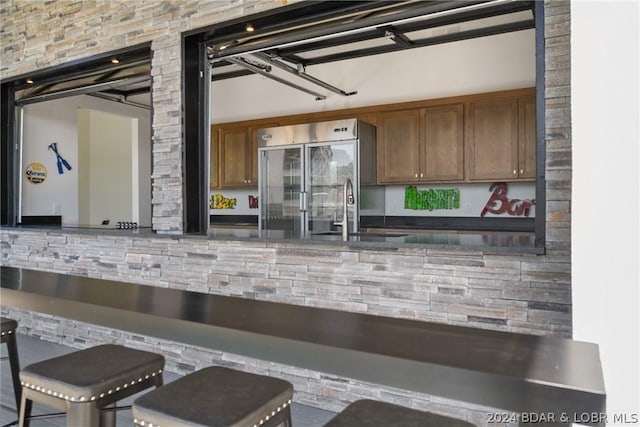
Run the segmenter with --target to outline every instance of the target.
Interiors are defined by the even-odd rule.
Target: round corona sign
[[[46,180],[47,176],[47,170],[45,166],[40,163],[35,162],[30,164],[26,167],[25,176],[28,181],[33,184],[40,184]]]

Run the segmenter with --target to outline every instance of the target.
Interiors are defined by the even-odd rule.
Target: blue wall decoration
[[[63,169],[63,165],[69,172],[72,168],[71,165],[59,154],[56,141],[48,146],[48,149],[52,150],[55,153],[56,157],[58,173],[62,175],[64,171]]]

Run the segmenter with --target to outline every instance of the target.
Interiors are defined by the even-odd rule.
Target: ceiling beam
[[[338,61],[392,52],[406,49],[429,46],[481,37],[489,36],[534,28],[535,24],[533,20],[526,20],[513,23],[497,25],[495,26],[471,30],[457,32],[413,41],[413,45],[409,47],[403,47],[396,44],[362,49],[315,57],[305,59],[306,65],[313,65]]]
[[[119,87],[120,86],[137,83],[150,80],[150,76],[146,75],[135,77],[129,77],[118,80],[108,82],[98,83],[52,92],[42,94],[33,96],[23,97],[15,101],[15,105],[23,105],[66,97],[92,93]]]
[[[211,80],[214,81],[226,80],[226,79],[239,77],[248,75],[252,75],[255,74],[255,73],[247,69],[241,69],[239,70],[216,74],[212,74],[211,76]]]
[[[264,53],[256,53],[253,55],[265,61],[266,61],[283,70],[321,87],[338,94],[345,96],[349,96],[357,94],[357,91],[347,92],[321,80],[306,73],[304,66],[296,64],[298,67],[293,67],[283,62],[277,58],[272,57]]]
[[[485,8],[484,2],[478,3],[463,1],[441,1],[437,2],[415,1],[400,2],[397,6],[392,2],[372,2],[378,5],[379,11],[360,11],[357,15],[342,17],[336,21],[320,23],[306,28],[244,40],[234,40],[229,43],[216,43],[210,55],[221,58],[235,57],[245,54],[268,50],[278,45],[283,46],[301,45],[313,40],[333,38],[335,34],[367,31],[381,25],[387,24],[391,21],[420,19],[423,15],[436,13],[449,15],[455,13],[458,8]],[[495,2],[507,3],[507,0],[491,0]]]
[[[143,94],[150,93],[150,88],[151,87],[148,86],[135,89],[130,90],[120,89],[112,89],[101,91],[104,93],[108,93],[120,96],[128,97]]]
[[[383,23],[379,26],[337,36],[322,38],[304,43],[262,50],[269,58],[277,58],[304,67],[312,65],[392,52],[411,48],[428,46],[534,28],[533,12],[531,19],[515,22],[414,40],[406,34],[412,32],[518,12],[532,11],[532,1],[488,2],[457,2],[456,7],[447,4],[450,9],[445,13],[426,16],[422,19],[395,21],[395,25],[387,25]],[[315,50],[337,47],[349,48],[348,44],[386,37],[394,43],[367,48],[356,48],[332,54],[319,55],[315,57],[302,57],[300,53],[307,52],[312,55]],[[212,75],[212,82],[252,74],[247,69]],[[215,64],[227,64],[231,62],[224,57],[217,60]],[[448,2],[443,2],[438,5],[440,11]],[[394,17],[388,17],[387,22],[391,21]],[[410,6],[405,4],[405,12]]]
[[[531,10],[531,2],[521,1],[515,1],[510,3],[500,4],[482,9],[476,9],[461,11],[456,14],[436,17],[423,21],[410,22],[405,24],[395,25],[396,30],[406,34],[415,31],[436,28],[442,26],[461,23],[475,20],[488,18],[505,14]],[[327,48],[379,38],[383,36],[377,28],[362,32],[334,37],[330,39],[316,41],[297,46],[281,48],[277,49],[278,54],[283,58],[290,54],[296,54],[309,51]]]
[[[291,82],[287,80],[274,75],[267,71],[249,62],[243,58],[228,58],[228,62],[229,61],[249,70],[253,72],[261,75],[283,84],[312,95],[315,96],[316,100],[321,100],[326,99],[326,96]]]
[[[397,45],[402,48],[410,48],[414,47],[414,43],[410,39],[406,37],[406,35],[398,31],[394,27],[390,26],[386,26],[378,28],[381,30],[385,37],[393,41]]]

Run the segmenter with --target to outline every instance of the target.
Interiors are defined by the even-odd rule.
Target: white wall
[[[535,48],[534,29],[517,32],[397,52],[308,67],[308,73],[346,91],[358,90],[356,95],[344,97],[317,87],[312,88],[328,95],[326,100],[316,101],[312,96],[259,75],[255,75],[213,82],[211,90],[212,102],[212,123],[220,123],[293,114],[444,97],[535,86]],[[285,78],[292,81],[297,77],[285,74]],[[274,74],[280,72],[274,68]]]
[[[24,145],[22,165],[22,215],[44,215],[61,214],[64,225],[79,225],[78,208],[78,153],[77,149],[78,139],[77,108],[83,108],[132,117],[139,120],[138,132],[139,148],[139,167],[140,177],[139,181],[140,225],[151,226],[151,118],[148,110],[83,95],[27,105],[24,108]],[[24,178],[24,169],[30,162],[39,162],[44,164],[48,171],[48,178],[44,183],[37,185],[29,184]],[[58,142],[58,148],[63,157],[70,163],[73,169],[58,175],[55,155],[46,148],[53,142]]]
[[[86,109],[78,109],[78,127],[79,131],[78,146],[79,210],[80,224],[97,225],[108,219],[112,225],[119,221],[138,221],[138,119]]]
[[[75,108],[69,106],[63,107],[60,102],[51,101],[49,102],[28,105],[24,106],[24,130],[21,174],[22,184],[22,215],[54,215],[61,214],[64,222],[78,224],[77,175],[77,142],[76,115]],[[48,176],[45,182],[35,185],[28,183],[24,176],[25,167],[33,162],[38,162],[44,164],[48,172]],[[47,148],[53,142],[57,143],[58,150],[61,155],[72,167],[71,171],[64,170],[63,174],[58,174],[55,154]]]
[[[635,425],[640,424],[640,350],[639,285],[640,281],[639,220],[639,116],[639,3],[634,1],[590,2],[571,2],[571,14],[573,155],[572,230],[572,290],[574,339],[599,343],[604,372],[609,417],[618,414],[636,415]],[[624,425],[611,422],[607,425]]]

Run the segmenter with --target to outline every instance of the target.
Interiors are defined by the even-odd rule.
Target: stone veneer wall
[[[566,263],[547,263],[545,257],[533,255],[489,255],[479,251],[441,250],[421,248],[375,249],[351,248],[340,245],[316,245],[246,241],[224,241],[190,237],[139,237],[77,233],[0,230],[1,265],[21,267],[201,292],[357,312],[532,334],[570,335],[569,293],[566,288],[570,272]]]
[[[567,335],[571,329],[567,326],[568,315],[557,301],[567,297],[562,278],[569,279],[565,264],[559,263],[553,272],[543,257],[533,255],[490,255],[479,251],[441,250],[421,248],[382,249],[359,249],[338,245],[308,245],[284,243],[222,241],[193,237],[161,236],[151,238],[48,231],[0,230],[1,262],[6,265],[195,291],[367,313],[537,334]],[[295,386],[295,402],[337,411],[358,398],[374,398],[469,420],[478,425],[487,425],[487,413],[496,413],[494,409],[318,372],[140,335],[47,315],[3,307],[2,314],[19,320],[20,332],[79,348],[110,342],[159,352],[166,356],[169,370],[185,374],[212,364],[220,364],[272,375],[290,380]]]
[[[564,263],[549,264],[544,257],[530,254],[494,255],[477,251],[441,250],[422,248],[376,249],[351,248],[341,245],[315,245],[249,241],[245,242],[212,240],[204,238],[170,236],[140,237],[47,231],[0,230],[1,264],[7,265],[210,293],[392,316],[535,334],[570,335],[568,306],[558,302],[567,299],[568,265]],[[167,357],[169,370],[185,374],[212,364],[228,365],[289,379],[295,386],[295,402],[337,411],[358,398],[374,398],[469,420],[480,426],[487,426],[488,414],[498,410],[430,395],[415,393],[338,376],[130,333],[3,306],[2,314],[19,320],[20,332],[79,348],[110,342],[161,352]]]
[[[546,185],[546,251],[549,263],[562,262],[570,263],[571,245],[571,192],[572,170],[571,129],[571,94],[570,1],[545,0],[545,133],[546,155],[545,163]]]
[[[570,219],[571,215],[570,5],[568,1],[545,1],[546,186],[546,255],[491,255],[476,251],[441,251],[422,248],[391,250],[350,250],[342,246],[311,246],[257,242],[225,242],[165,236],[144,238],[4,229],[0,233],[2,265],[16,266],[134,282],[270,300],[536,334],[571,336]],[[180,32],[279,6],[281,1],[247,0],[213,1],[43,2],[0,0],[1,29],[0,76],[5,78],[149,41],[153,51],[152,67],[153,137],[153,228],[161,234],[178,234],[182,232],[182,154]],[[481,424],[487,420],[483,409],[430,396],[417,397],[375,386],[338,379],[249,359],[181,345],[4,307],[2,312],[19,318],[23,331],[79,347],[108,340],[161,349],[175,369],[184,373],[214,361],[270,369],[275,375],[300,376],[296,398],[316,406],[338,409],[350,398],[374,393],[375,397],[461,416]]]

